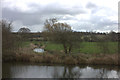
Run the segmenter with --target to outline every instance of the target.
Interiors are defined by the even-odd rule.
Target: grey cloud
[[[82,30],[89,31],[105,31],[116,30],[117,32],[118,28],[118,23],[114,21],[112,21],[108,19],[106,18],[108,17],[100,16],[91,15],[91,16],[90,20],[79,20],[77,25],[76,23],[72,25],[74,28],[74,30],[78,31]]]
[[[56,2],[57,3],[52,3],[45,6],[43,6],[36,4],[29,4],[30,7],[33,7],[39,11],[36,11],[37,13],[47,15],[55,14],[56,15],[64,15],[68,14],[73,15],[80,14],[84,14],[87,12],[81,7],[75,7],[77,6],[71,7],[67,7],[60,4]]]
[[[41,24],[37,24],[35,25],[29,26],[30,30],[32,30],[32,32],[39,32],[43,31],[43,25]]]
[[[23,13],[16,10],[16,11],[8,9],[9,8],[5,8],[3,9],[2,10],[2,15],[3,13],[2,17],[3,19],[7,19],[11,21],[13,21],[13,31],[18,31],[21,27],[25,26],[29,27],[31,31],[41,31],[42,29],[40,28],[44,26],[40,25],[41,24],[43,24],[45,19],[43,18],[46,18],[42,15],[30,13]]]
[[[107,19],[107,17],[101,16],[97,16],[91,15],[90,21],[91,23],[96,24],[100,26],[107,26],[116,25],[116,22],[114,21],[109,20],[111,19]]]
[[[87,11],[83,10],[84,9],[80,7],[78,8],[70,7],[72,8],[67,7],[57,4],[50,4],[46,6],[43,11],[44,13],[51,14],[51,13],[54,14],[62,14],[63,15],[68,14],[72,15],[81,14],[85,14],[86,12]]]
[[[24,26],[22,22],[17,20],[18,21],[14,21],[12,24],[13,28],[12,26],[12,31],[16,32],[17,31],[22,27]]]
[[[92,9],[93,8],[98,8],[96,7],[98,6],[93,3],[89,2],[88,4],[87,2],[86,8]]]
[[[12,21],[14,21],[18,20],[22,21],[24,25],[30,25],[42,23],[41,19],[42,17],[42,15],[38,15],[38,14],[35,15],[31,13],[24,13],[16,11],[10,10],[6,8],[4,9],[2,9],[2,15],[3,13],[2,18],[6,18]]]
[[[92,14],[96,13],[97,11],[101,9],[101,7],[100,7],[95,4],[91,2],[88,2],[86,6],[87,9],[90,9]]]
[[[60,20],[77,20],[74,16],[68,15],[70,16],[65,15],[65,16],[60,17]]]
[[[86,8],[91,10],[91,12],[90,19],[88,20],[77,20],[79,19],[75,18],[75,15],[80,14],[88,14],[86,10],[83,7],[79,6],[67,7],[69,6],[62,6],[61,4],[57,3],[47,4],[49,5],[44,6],[36,4],[28,4],[28,5],[31,9],[31,11],[26,12],[22,12],[18,9],[14,9],[12,10],[8,8],[3,8],[2,10],[2,14],[3,14],[2,18],[4,18],[14,21],[17,21],[15,22],[14,22],[14,26],[15,26],[14,30],[17,31],[20,27],[24,26],[28,26],[32,31],[42,31],[43,27],[43,26],[45,19],[50,19],[48,18],[56,17],[60,19],[61,20],[67,21],[72,20],[76,21],[78,23],[72,24],[70,25],[75,28],[73,29],[76,30],[88,30],[86,31],[95,30],[109,30],[115,28],[116,28],[117,24],[115,21],[112,21],[103,16],[95,15],[98,11],[102,9],[110,12],[105,14],[109,14],[107,15],[109,16],[113,15],[114,12],[109,10],[108,8],[102,8],[90,2],[86,5]],[[111,26],[109,28],[105,27],[107,26]],[[67,16],[68,15],[70,16]]]
[[[31,31],[32,32],[39,32],[43,30],[43,25],[42,24],[38,24],[29,26],[28,24],[28,26],[22,25],[24,24],[20,21],[15,21],[12,23],[13,29],[12,27],[12,31],[16,32],[17,31],[22,27],[25,26],[23,27],[28,27]]]
[[[87,12],[81,7],[76,7],[78,8],[74,7],[69,8],[71,7],[65,7],[59,4],[60,3],[55,3],[49,4],[45,6],[40,5],[36,4],[31,4],[33,3],[27,5],[31,8],[31,12],[22,12],[18,9],[14,9],[12,10],[8,8],[7,7],[2,9],[3,17],[4,18],[5,18],[15,21],[15,20],[19,20],[23,21],[23,24],[26,25],[30,25],[37,24],[41,23],[42,24],[45,18],[47,19],[53,17],[63,16],[67,14],[72,15],[72,16],[78,14],[84,14]],[[37,10],[32,10],[35,9]]]

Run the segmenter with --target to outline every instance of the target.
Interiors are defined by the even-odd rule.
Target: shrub
[[[82,57],[80,56],[76,59],[78,60],[78,64],[86,64],[87,62],[88,61],[84,58],[86,57]]]
[[[70,56],[66,57],[65,56],[64,63],[67,64],[77,64],[79,62],[77,60]]]

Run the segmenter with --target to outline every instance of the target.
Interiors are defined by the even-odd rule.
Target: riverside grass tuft
[[[99,65],[119,65],[118,62],[118,54],[108,54],[110,55],[106,54],[96,54],[98,55],[92,54],[94,55],[90,54],[92,55],[86,54],[84,54],[80,53],[82,54],[73,55],[57,54],[44,53],[44,56],[42,53],[41,55],[37,54],[31,54],[25,53],[21,54],[17,53],[17,54],[14,55],[16,56],[12,56],[6,59],[5,57],[6,60],[3,59],[3,61],[10,61],[14,62],[12,61],[23,62],[28,62],[41,63],[45,63],[60,64],[75,65],[83,64],[87,64],[90,65],[88,64]],[[101,57],[98,57],[99,56]]]

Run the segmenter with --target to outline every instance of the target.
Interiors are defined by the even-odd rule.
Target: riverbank
[[[3,61],[7,62],[9,61],[22,62],[26,62],[41,63],[45,63],[60,64],[69,64],[71,65],[84,64],[100,65],[118,65],[118,54],[108,54],[110,55],[106,54],[90,54],[92,55],[88,54],[84,54],[80,53],[81,54],[75,54],[67,55],[60,53],[62,54],[58,54],[42,53],[41,54],[35,53],[29,53],[31,54],[25,53],[23,53],[19,54],[21,53],[18,53],[14,54],[14,56],[10,55],[12,56],[8,56],[10,57],[8,58],[3,59]]]
[[[8,61],[21,62],[25,62],[40,63],[44,63],[59,64],[74,65],[84,64],[91,65],[91,64],[94,65],[119,65],[118,62],[118,56],[117,52],[116,54],[92,54],[78,53],[70,54],[66,54],[63,52],[59,51],[55,51],[49,52],[51,51],[46,51],[43,53],[37,53],[32,50],[37,47],[38,47],[38,46],[32,43],[30,43],[30,45],[26,47],[20,48],[17,50],[13,50],[15,51],[10,54],[6,55],[3,57],[3,61],[8,62]],[[45,49],[45,46],[46,45],[44,45],[40,46],[40,47],[44,46]]]

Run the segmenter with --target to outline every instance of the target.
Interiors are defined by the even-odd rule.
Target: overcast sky
[[[65,22],[71,25],[72,29],[76,31],[91,31],[108,32],[112,30],[117,31],[118,29],[118,1],[120,0],[2,0],[2,18],[5,19],[12,21],[13,21],[13,31],[17,31],[22,27],[28,27],[32,32],[36,32],[44,30],[43,29],[44,23],[46,19],[52,18],[56,17],[60,22]]]

